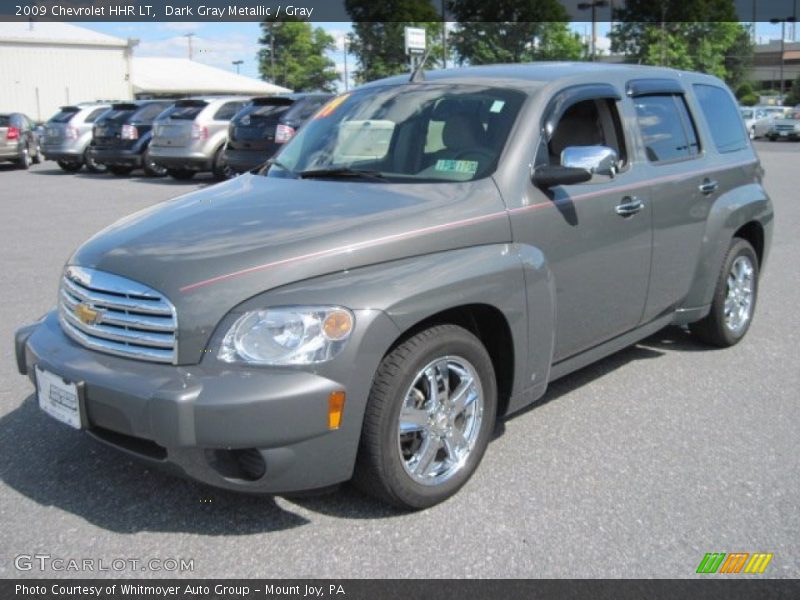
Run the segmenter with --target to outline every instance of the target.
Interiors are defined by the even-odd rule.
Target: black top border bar
[[[797,3],[791,0],[526,0],[413,0],[403,4],[405,18],[411,21],[427,22],[443,20],[466,22],[538,22],[543,21],[610,22],[746,22],[791,21],[797,17]],[[0,0],[0,21],[114,22],[119,21],[142,22],[190,21],[213,22],[301,20],[315,22],[385,22],[392,2],[378,8],[383,2],[377,0]]]

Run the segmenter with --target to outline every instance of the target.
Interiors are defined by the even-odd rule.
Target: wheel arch
[[[754,246],[761,269],[767,260],[772,234],[774,214],[771,201],[761,185],[755,182],[734,189],[720,196],[714,203],[709,213],[693,282],[681,308],[691,310],[710,306],[722,262],[734,237],[742,237]],[[705,315],[698,312],[695,317],[701,318]]]

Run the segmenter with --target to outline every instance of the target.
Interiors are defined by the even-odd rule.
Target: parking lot
[[[15,569],[17,555],[43,554],[66,559],[194,559],[194,577],[444,577],[691,577],[706,552],[766,552],[775,554],[764,576],[800,578],[800,353],[800,199],[800,144],[756,142],[766,173],[766,186],[775,203],[776,223],[771,255],[762,279],[755,321],[744,343],[723,351],[699,346],[681,329],[669,328],[639,344],[554,383],[541,402],[501,424],[476,475],[454,499],[415,515],[393,511],[345,486],[333,494],[303,498],[244,497],[155,472],[53,420],[39,410],[29,381],[16,372],[11,338],[16,327],[34,320],[54,305],[61,266],[79,243],[122,216],[214,182],[207,175],[189,181],[65,173],[49,161],[24,172],[0,164],[0,231],[3,271],[0,332],[0,577],[86,576],[173,577],[173,572],[110,571],[87,573]]]

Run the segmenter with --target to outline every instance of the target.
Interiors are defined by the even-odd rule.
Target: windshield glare
[[[389,180],[408,181],[468,181],[486,177],[493,172],[525,97],[521,91],[472,85],[449,85],[406,85],[364,90],[340,96],[330,101],[307,123],[277,157],[269,176],[301,176],[307,172],[343,169],[378,173]]]

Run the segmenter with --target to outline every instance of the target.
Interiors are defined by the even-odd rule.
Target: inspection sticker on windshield
[[[435,169],[437,171],[468,174],[473,175],[477,172],[478,166],[478,161],[460,160],[449,160],[441,159],[436,162]]]
[[[490,112],[493,113],[500,113],[502,110],[504,106],[505,102],[501,100],[495,100],[491,106],[490,108]]]

